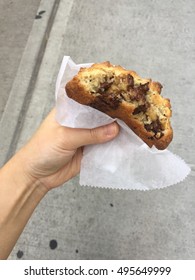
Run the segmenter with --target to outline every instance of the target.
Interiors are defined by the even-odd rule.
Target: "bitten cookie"
[[[122,68],[121,66],[115,66],[107,62],[94,64],[89,68],[81,68],[79,72],[72,80],[67,83],[65,87],[68,97],[69,97],[82,104],[90,106],[105,113],[113,118],[117,118],[122,120],[150,147],[155,146],[159,149],[164,150],[169,144],[173,137],[173,131],[170,124],[171,110],[170,100],[165,98],[160,95],[162,87],[160,83],[152,81],[151,79],[144,79],[138,76],[136,72]]]

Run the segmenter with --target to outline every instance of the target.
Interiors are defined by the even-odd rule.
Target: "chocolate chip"
[[[139,87],[138,87],[134,88],[134,89],[130,91],[130,97],[132,101],[140,101],[144,102],[146,101],[145,92]]]
[[[139,87],[139,89],[145,93],[149,90],[149,82],[145,83],[147,84],[141,84]]]
[[[127,90],[129,90],[134,87],[134,80],[132,75],[128,74],[127,77],[127,84],[128,82]]]
[[[97,92],[99,93],[103,93],[107,90],[109,89],[113,82],[109,82],[105,81],[106,82],[100,83],[100,87],[98,91]]]
[[[106,96],[107,97],[102,100],[109,106],[109,108],[113,109],[117,109],[119,105],[120,101],[117,96],[113,93],[110,93],[110,94]]]
[[[132,101],[137,100],[135,101],[140,101],[140,100],[144,102],[146,101],[146,96],[145,96],[147,92],[149,89],[149,83],[145,83],[147,84],[141,84],[130,89],[130,93],[131,99]]]
[[[152,131],[156,134],[159,132],[161,132],[163,128],[162,127],[161,123],[160,122],[158,118],[155,122],[154,120],[151,124],[145,124],[144,126],[147,131]]]
[[[143,105],[141,105],[135,108],[133,112],[133,116],[134,115],[138,114],[142,112],[145,113],[147,110],[148,106],[145,104]]]
[[[111,110],[118,108],[119,105],[121,101],[120,100],[114,93],[107,93],[109,94],[104,94],[97,96],[94,102],[93,102],[88,105],[99,110],[103,112]]]
[[[147,131],[152,131],[153,128],[152,123],[150,124],[145,124],[144,126]]]
[[[156,133],[160,132],[162,129],[162,127],[160,122],[158,119],[154,122],[153,123],[153,131]]]

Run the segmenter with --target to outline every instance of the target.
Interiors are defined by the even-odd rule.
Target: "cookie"
[[[81,104],[90,106],[105,113],[113,118],[117,118],[125,122],[149,147],[155,146],[157,148],[161,150],[166,149],[173,137],[173,131],[170,122],[170,118],[172,114],[170,100],[161,96],[161,92],[162,86],[159,82],[155,82],[150,79],[146,79],[139,77],[137,73],[133,71],[124,69],[123,67],[113,65],[109,62],[95,63],[89,68],[81,68],[77,75],[65,85],[66,92],[68,96]]]

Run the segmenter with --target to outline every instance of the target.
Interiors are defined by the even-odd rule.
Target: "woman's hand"
[[[11,251],[31,215],[38,204],[44,196],[49,190],[58,186],[69,180],[79,172],[82,155],[83,146],[91,144],[96,144],[106,142],[116,137],[119,131],[119,126],[115,123],[102,127],[91,129],[75,129],[60,126],[55,119],[55,109],[53,109],[43,122],[37,131],[27,144],[16,153],[0,170],[0,207],[1,211],[0,220],[0,259],[6,259]]]
[[[23,149],[19,152],[24,171],[34,180],[38,180],[42,184],[49,190],[62,184],[76,175],[80,170],[80,166],[82,155],[83,146],[93,144],[104,143],[116,137],[119,131],[119,127],[116,123],[92,129],[77,129],[64,127],[58,124],[55,118],[55,109],[53,109],[43,122],[35,134]]]

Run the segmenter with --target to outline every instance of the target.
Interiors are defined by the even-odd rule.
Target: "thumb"
[[[91,129],[71,129],[71,131],[69,134],[69,144],[72,146],[69,148],[74,149],[83,146],[91,144],[95,144],[107,142],[111,140],[117,136],[119,132],[119,126],[117,123],[113,122],[113,123],[103,126]]]

